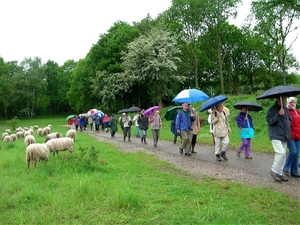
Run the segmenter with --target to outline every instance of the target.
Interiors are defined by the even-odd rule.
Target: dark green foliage
[[[79,145],[78,151],[79,149],[80,153],[77,157],[78,157],[77,160],[78,168],[84,168],[84,170],[91,171],[97,171],[101,170],[101,166],[102,166],[106,163],[102,160],[103,161],[99,161],[99,158],[100,150],[96,149],[97,148],[93,145],[88,149],[89,148],[85,148]]]
[[[18,117],[14,117],[13,119],[7,121],[7,122],[11,127],[12,130],[16,130],[16,129],[18,125],[19,120]]]

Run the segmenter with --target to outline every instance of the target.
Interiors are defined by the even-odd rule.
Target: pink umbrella
[[[92,115],[98,111],[97,109],[90,109],[87,113],[88,115]]]
[[[151,107],[146,110],[145,109],[144,115],[147,116],[151,115],[153,110],[159,110],[160,108],[160,106],[153,106]]]

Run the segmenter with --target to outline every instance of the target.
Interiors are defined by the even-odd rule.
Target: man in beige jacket
[[[197,136],[200,132],[200,119],[198,114],[192,106],[191,105],[191,110],[195,115],[195,119],[196,120],[192,121],[193,134],[191,144],[191,153],[197,154],[195,153],[198,153],[194,150],[195,148],[197,137]]]
[[[211,118],[211,122],[213,125],[213,129],[215,140],[215,150],[216,160],[218,161],[222,161],[221,157],[226,161],[227,161],[226,152],[228,148],[229,144],[229,139],[228,135],[231,131],[227,116],[225,112],[223,110],[223,103],[217,103],[215,112],[212,114]]]

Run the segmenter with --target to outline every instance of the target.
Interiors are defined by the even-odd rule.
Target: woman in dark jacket
[[[142,143],[147,144],[146,138],[147,136],[148,125],[149,125],[148,121],[148,117],[144,115],[145,110],[143,108],[141,111],[141,115],[138,117],[137,121],[140,129],[142,133],[141,142]]]

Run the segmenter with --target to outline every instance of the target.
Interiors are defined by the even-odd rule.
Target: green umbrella
[[[171,108],[167,110],[167,111],[164,117],[166,120],[173,120],[173,119],[176,114],[178,110],[182,109],[182,106],[175,106]]]
[[[75,115],[70,115],[65,119],[68,120],[71,118],[74,118]]]

